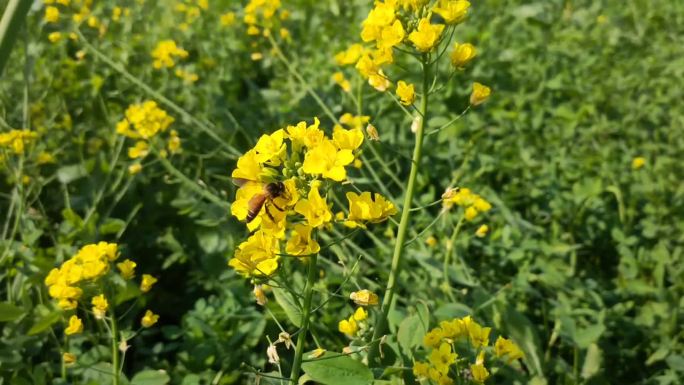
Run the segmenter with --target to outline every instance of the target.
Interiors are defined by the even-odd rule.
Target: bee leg
[[[270,213],[269,209],[268,209],[270,205],[266,204],[268,205],[265,205],[264,210],[267,215],[271,221],[275,223],[276,221],[272,214]]]
[[[277,205],[276,206],[275,202],[271,201],[270,203],[278,210],[282,212],[286,211],[285,210]]]

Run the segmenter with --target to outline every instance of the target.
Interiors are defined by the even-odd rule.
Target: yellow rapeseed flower
[[[320,247],[317,241],[311,237],[313,228],[307,225],[301,224],[295,224],[291,236],[286,245],[286,252],[288,255],[307,256],[320,252]]]
[[[354,156],[351,150],[338,150],[335,145],[331,140],[324,140],[306,153],[302,168],[305,173],[315,175],[321,175],[325,178],[331,179],[335,181],[342,181],[346,179],[346,171],[344,166],[348,165],[353,162]]]
[[[414,85],[405,82],[400,80],[397,84],[396,95],[400,98],[400,102],[404,105],[409,105],[413,104],[415,100],[415,96]]]
[[[315,228],[320,227],[328,223],[332,220],[332,214],[325,198],[321,197],[319,190],[320,182],[313,182],[307,198],[308,199],[302,199],[296,203],[294,210],[298,213],[305,217],[309,226]]]
[[[109,306],[108,302],[104,295],[101,294],[92,298],[91,303],[93,305],[92,310],[96,319],[103,319]]]
[[[470,98],[470,103],[473,107],[481,104],[485,102],[490,96],[491,92],[490,88],[477,82],[474,82],[472,92]]]
[[[364,47],[360,44],[353,44],[345,50],[340,52],[336,54],[334,58],[337,64],[342,66],[354,64],[358,61],[361,56],[365,51]]]
[[[119,269],[121,276],[123,279],[128,280],[134,277],[135,273],[135,268],[137,265],[136,263],[128,259],[127,259],[117,264],[117,268]]]
[[[58,8],[53,6],[49,6],[45,8],[44,21],[47,23],[56,23],[59,19],[59,17],[60,13]]]
[[[157,278],[156,278],[151,275],[147,274],[143,274],[142,279],[140,286],[140,290],[144,293],[148,292],[154,284],[158,281]]]
[[[280,250],[278,239],[271,234],[263,231],[257,231],[245,241],[240,244],[234,254],[234,257],[229,261],[229,265],[235,269],[240,274],[247,277],[251,276],[262,277],[272,275],[277,269]]]
[[[72,315],[69,320],[69,324],[65,331],[64,331],[66,335],[71,335],[81,333],[83,330],[83,324],[80,318],[75,315]]]
[[[447,24],[455,24],[459,23],[464,20],[467,14],[468,9],[470,6],[470,2],[466,0],[440,0],[433,9],[433,11],[441,16]]]
[[[352,318],[356,321],[360,322],[366,320],[368,317],[368,312],[362,307],[358,307],[354,313]]]
[[[417,30],[414,31],[409,34],[409,39],[420,52],[428,52],[433,49],[438,41],[445,26],[441,24],[432,25],[429,20],[430,19],[424,18],[419,21]]]
[[[508,356],[508,362],[525,357],[524,356],[524,353],[516,343],[511,340],[499,336],[496,341],[494,347],[496,356],[499,357]]]
[[[373,306],[378,304],[379,300],[378,296],[374,293],[366,289],[364,289],[359,291],[350,293],[350,299],[360,306]]]
[[[343,73],[338,71],[333,74],[331,78],[332,78],[332,80],[346,92],[350,92],[351,90],[351,84],[349,80],[345,78],[344,74]]]
[[[152,58],[154,59],[153,66],[155,69],[170,68],[175,65],[174,58],[186,58],[189,54],[187,51],[177,46],[174,40],[163,40],[158,43],[151,53]]]
[[[468,43],[455,43],[452,53],[450,55],[451,62],[454,67],[458,68],[462,68],[471,61],[477,55],[476,48],[472,44]]]
[[[346,335],[351,338],[358,332],[358,326],[356,322],[353,317],[350,317],[347,321],[347,319],[339,321],[338,326],[338,330]]]
[[[646,163],[646,159],[643,157],[635,157],[632,161],[632,169],[637,170],[643,167]]]
[[[488,225],[484,224],[477,229],[475,235],[480,238],[482,238],[486,236],[489,230],[489,229]]]
[[[148,328],[152,326],[158,322],[159,317],[160,316],[155,314],[150,310],[146,310],[145,314],[144,315],[141,320],[141,325],[146,328]]]

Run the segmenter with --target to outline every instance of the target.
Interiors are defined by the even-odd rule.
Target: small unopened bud
[[[64,352],[62,356],[64,364],[67,365],[69,365],[75,363],[77,358],[76,359],[76,355],[73,354],[68,352]]]
[[[420,116],[416,116],[413,120],[411,126],[411,130],[413,133],[417,133],[418,129],[422,123],[422,117]]]
[[[270,364],[279,364],[280,359],[278,354],[277,352],[276,345],[270,345],[267,349],[267,356]]]
[[[122,339],[119,344],[118,349],[123,353],[124,353],[129,349],[130,345],[127,344],[127,340],[123,339]]]
[[[380,139],[377,129],[372,124],[368,124],[366,127],[366,132],[368,135],[369,139],[375,141],[379,141]]]
[[[253,291],[254,294],[258,305],[263,306],[267,303],[267,298],[265,294],[261,285],[255,285]]]

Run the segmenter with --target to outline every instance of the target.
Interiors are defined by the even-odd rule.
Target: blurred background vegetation
[[[399,292],[397,311],[391,315],[390,328],[397,328],[403,318],[426,305],[435,321],[471,313],[514,338],[526,350],[525,371],[501,370],[488,383],[583,384],[680,384],[684,376],[684,260],[684,108],[684,3],[675,1],[474,0],[467,23],[459,27],[457,40],[474,43],[479,53],[474,65],[450,81],[432,102],[428,132],[463,112],[473,79],[493,87],[492,99],[428,139],[427,165],[419,177],[418,207],[437,201],[447,186],[471,187],[492,202],[494,207],[482,221],[492,229],[485,239],[472,237],[476,227],[468,226],[454,242],[450,241],[458,213],[445,213],[423,234],[440,213],[440,205],[418,211]],[[278,328],[254,302],[249,285],[226,266],[235,244],[245,236],[245,229],[220,206],[203,200],[157,162],[145,162],[142,173],[129,177],[124,141],[114,130],[128,104],[163,95],[202,121],[210,121],[222,144],[201,130],[192,120],[168,108],[184,148],[171,162],[187,176],[230,202],[235,194],[229,176],[238,154],[253,145],[260,134],[318,115],[327,129],[333,126],[298,79],[271,54],[267,43],[254,41],[244,33],[238,0],[209,1],[207,10],[194,1],[96,1],[91,10],[107,28],[80,26],[85,39],[122,68],[107,65],[80,41],[70,39],[67,23],[45,24],[41,2],[34,3],[0,81],[1,129],[30,128],[40,136],[22,164],[21,180],[0,164],[0,208],[4,223],[0,248],[0,384],[49,384],[59,376],[59,342],[49,328],[59,327],[42,281],[49,270],[86,243],[102,240],[118,242],[143,270],[161,278],[147,301],[161,315],[159,327],[145,331],[128,352],[125,373],[164,368],[175,385],[251,383],[245,366],[265,367],[266,335],[277,336]],[[337,116],[358,109],[332,81],[335,54],[358,40],[359,24],[370,8],[369,1],[283,0],[292,41],[282,48],[292,63]],[[387,98],[366,86],[361,110],[379,130],[383,144],[365,150],[364,166],[353,179],[400,202],[410,163],[395,153],[409,155],[412,142],[409,119]],[[320,290],[333,291],[358,258],[362,272],[351,283],[380,292],[389,267],[394,226],[391,222],[340,243],[325,255]],[[199,76],[194,83],[153,68],[149,52],[163,39],[173,39],[190,54],[176,66]],[[350,305],[333,300],[313,325],[322,345],[339,350],[346,342],[336,323],[352,310]],[[84,366],[73,371],[87,383],[101,383],[102,374],[90,367],[108,354],[97,341],[82,341],[79,359]],[[111,20],[114,6],[130,8],[130,15]],[[220,16],[232,10],[238,16],[235,24],[223,25]],[[444,280],[441,266],[447,255],[455,261]],[[179,10],[178,3],[201,9],[196,16]],[[266,305],[278,316],[283,311],[275,300]],[[631,166],[637,156],[646,159],[642,168]],[[63,33],[58,42],[48,40],[51,32]],[[38,159],[43,151],[55,158],[53,162]],[[252,61],[252,52],[263,52],[263,60]],[[142,306],[129,316],[140,317]]]

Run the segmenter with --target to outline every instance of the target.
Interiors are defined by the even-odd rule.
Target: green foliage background
[[[484,0],[474,2],[467,23],[459,27],[457,40],[476,44],[479,55],[471,67],[451,80],[432,102],[428,130],[439,127],[464,111],[473,79],[493,87],[492,99],[426,141],[429,147],[419,179],[417,206],[430,205],[450,185],[468,186],[488,199],[494,207],[482,221],[493,229],[486,239],[472,237],[476,225],[467,225],[454,244],[449,243],[458,213],[444,214],[423,234],[440,212],[440,205],[416,212],[404,272],[400,279],[398,306],[389,323],[394,331],[406,317],[427,307],[433,322],[470,313],[518,341],[526,352],[525,372],[502,369],[488,383],[583,384],[679,384],[684,376],[684,349],[682,321],[684,284],[684,135],[684,44],[684,3],[669,1],[521,1]],[[161,278],[145,304],[161,315],[161,324],[136,338],[126,358],[125,373],[130,376],[146,369],[165,369],[174,385],[252,383],[244,363],[257,368],[266,366],[266,335],[277,339],[278,328],[254,302],[249,284],[225,265],[236,244],[247,235],[242,224],[183,185],[157,162],[146,164],[141,175],[128,177],[124,142],[113,129],[128,105],[152,96],[89,53],[77,61],[78,41],[47,42],[47,34],[56,28],[43,24],[40,9],[32,9],[0,82],[0,115],[8,127],[33,129],[42,135],[23,167],[31,182],[19,188],[8,172],[0,181],[0,209],[10,229],[0,242],[0,384],[55,384],[59,375],[59,342],[50,327],[62,328],[42,282],[47,272],[84,244],[100,240],[117,241],[142,270]],[[184,151],[171,161],[189,177],[231,202],[235,193],[229,177],[238,153],[250,148],[261,134],[318,115],[329,130],[332,125],[299,81],[264,48],[264,61],[250,61],[250,43],[240,26],[220,27],[218,16],[241,5],[219,0],[183,33],[172,2],[130,2],[132,17],[110,28],[102,39],[83,26],[88,41],[140,80],[202,120],[214,122],[223,147],[173,110]],[[285,1],[293,41],[283,49],[297,69],[338,116],[357,107],[329,79],[337,69],[331,56],[358,39],[359,24],[370,7],[369,1]],[[357,185],[379,191],[400,203],[410,162],[397,154],[409,156],[413,140],[409,120],[389,99],[366,87],[362,110],[379,130],[383,143],[364,149],[364,166],[353,179]],[[341,294],[362,286],[380,293],[389,267],[395,225],[390,222],[341,242],[325,255],[319,291],[333,292],[358,258],[361,272]],[[149,53],[156,43],[171,37],[191,53],[182,65],[200,74],[198,83],[189,86],[169,72],[153,70]],[[337,351],[347,343],[336,322],[351,313],[352,306],[337,299],[317,315],[313,330],[323,345]],[[72,371],[86,383],[108,381],[96,368],[109,354],[99,341],[83,341],[78,361],[87,367]],[[39,166],[32,160],[39,151],[52,152],[58,163]],[[448,255],[455,262],[448,270],[449,285],[443,285],[442,262]],[[105,18],[117,2],[102,1],[94,9]],[[16,193],[27,198],[17,217],[12,202]],[[632,171],[631,160],[638,155],[646,158],[645,168]],[[267,305],[280,319],[287,320],[276,300]],[[284,269],[289,281],[301,284],[300,273]],[[142,305],[128,315],[134,321],[144,312]],[[439,243],[431,248],[423,240],[433,235]]]

